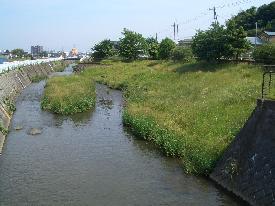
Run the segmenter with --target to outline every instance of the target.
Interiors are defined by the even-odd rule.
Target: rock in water
[[[30,135],[38,135],[42,133],[42,130],[39,128],[31,128],[29,132]]]
[[[18,125],[13,128],[18,131],[23,129],[23,126],[22,125]]]

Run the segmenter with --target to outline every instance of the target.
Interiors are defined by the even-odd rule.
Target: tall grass
[[[87,70],[82,74],[95,80],[109,85],[110,87],[122,89],[127,102],[123,117],[124,124],[130,127],[133,133],[156,143],[167,155],[180,157],[187,172],[199,174],[209,174],[213,168],[216,162],[221,156],[223,152],[246,121],[256,104],[256,99],[259,95],[261,79],[261,69],[254,66],[250,66],[246,64],[226,64],[214,65],[198,63],[184,65],[167,62],[141,61],[143,62],[123,63],[113,63],[113,65],[105,68],[93,68]]]
[[[93,106],[95,101],[95,89],[92,81],[97,81],[122,90],[126,101],[126,105],[123,115],[123,122],[135,135],[154,142],[168,155],[181,158],[185,171],[196,174],[209,174],[218,160],[245,122],[256,105],[256,100],[260,93],[261,75],[261,68],[244,64],[224,64],[214,65],[202,63],[181,64],[172,62],[152,61],[138,61],[133,63],[111,62],[102,62],[109,63],[106,67],[94,67],[86,70],[79,75],[64,77],[58,77],[48,80],[42,103],[42,107],[61,114],[69,114],[83,111]]]
[[[91,79],[87,78],[82,75],[75,75],[69,76],[53,77],[47,81],[43,97],[41,103],[41,107],[45,110],[49,110],[55,113],[67,115],[86,111],[94,107],[95,103],[96,94],[95,93],[95,84]]]

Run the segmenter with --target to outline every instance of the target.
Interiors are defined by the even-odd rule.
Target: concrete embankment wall
[[[219,184],[244,199],[252,205],[267,206],[275,206],[275,101],[264,101],[258,100],[257,106],[243,128],[236,137],[235,139],[226,151],[214,170],[210,177]]]
[[[17,97],[22,91],[26,87],[31,84],[33,78],[48,75],[54,71],[54,63],[43,63],[38,65],[32,65],[21,67],[19,68],[0,75],[0,125],[6,129],[8,129],[10,124],[11,116],[12,115],[10,111],[9,106],[7,102],[15,102]],[[0,153],[1,155],[3,145],[5,140],[5,132],[0,132]]]

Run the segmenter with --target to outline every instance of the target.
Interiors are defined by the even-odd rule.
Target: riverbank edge
[[[5,104],[6,101],[10,102],[13,105],[17,98],[25,88],[31,84],[35,78],[44,78],[54,72],[58,69],[59,71],[61,64],[64,68],[70,64],[70,62],[59,61],[57,62],[43,63],[35,65],[31,65],[20,67],[14,70],[1,74],[0,75],[0,128],[3,128],[8,131],[12,117],[13,112],[10,108],[10,105]],[[7,134],[0,129],[0,155],[1,155],[5,142]]]

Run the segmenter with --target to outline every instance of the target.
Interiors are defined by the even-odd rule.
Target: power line
[[[240,5],[250,3],[254,1],[262,1],[260,0],[238,0],[238,1],[225,4],[218,6],[214,6],[213,8],[209,9],[206,11],[201,12],[199,15],[192,18],[179,23],[176,25],[175,23],[172,25],[174,34],[174,39],[176,39],[176,32],[178,36],[179,28],[180,25],[185,25],[195,21],[197,21],[203,17],[209,15],[209,10],[213,10],[214,16],[214,22],[218,22],[218,17],[222,17],[218,15],[217,14],[217,9],[222,9],[231,7],[235,7]],[[159,34],[166,32],[171,30],[168,28],[166,29],[164,29],[156,33]]]

